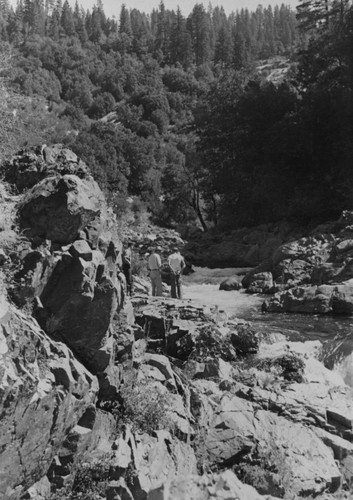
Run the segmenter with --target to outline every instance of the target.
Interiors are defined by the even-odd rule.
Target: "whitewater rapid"
[[[184,298],[196,303],[210,307],[218,306],[220,310],[226,311],[229,317],[233,315],[242,318],[249,318],[257,311],[261,311],[261,305],[264,300],[262,296],[247,294],[244,289],[237,291],[225,291],[219,290],[220,283],[226,278],[232,276],[237,276],[240,282],[247,269],[231,268],[217,269],[199,268],[195,268],[195,273],[183,278],[184,288]]]
[[[268,296],[257,294],[247,294],[244,289],[237,291],[223,291],[219,290],[220,283],[229,276],[236,276],[240,281],[248,269],[230,268],[218,269],[196,268],[194,273],[183,277],[184,298],[194,303],[211,307],[218,305],[219,309],[227,312],[228,317],[235,316],[240,319],[251,321],[258,330],[265,333],[281,333],[290,341],[296,341],[319,340],[323,346],[322,360],[327,366],[340,374],[348,385],[353,386],[353,318],[345,316],[333,316],[284,313],[262,313],[261,306]]]

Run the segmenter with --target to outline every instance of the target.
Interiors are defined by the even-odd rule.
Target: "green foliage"
[[[91,462],[85,462],[77,466],[76,470],[72,471],[74,475],[72,483],[58,490],[50,496],[50,500],[97,500],[105,496],[105,491],[109,480],[110,462],[108,457],[107,459],[98,460]]]
[[[3,129],[7,152],[25,142],[24,129],[28,130],[28,143],[61,141],[70,146],[87,161],[99,183],[111,197],[132,194],[140,197],[159,223],[192,222],[197,218],[204,229],[214,225],[229,227],[295,217],[299,218],[326,217],[352,206],[353,177],[350,166],[353,154],[352,137],[352,8],[349,3],[333,4],[323,8],[315,2],[302,2],[298,17],[301,28],[301,40],[297,36],[295,15],[287,6],[259,8],[253,13],[245,9],[227,16],[221,7],[207,9],[196,3],[187,19],[180,12],[166,9],[163,3],[148,16],[136,10],[121,9],[119,25],[105,16],[101,3],[89,11],[71,7],[67,1],[44,10],[42,2],[29,2],[1,9],[0,40],[10,45],[13,54],[11,68],[5,76],[13,89],[31,98],[20,117],[16,96],[7,91]],[[298,72],[292,71],[290,83],[262,82],[253,72],[255,60],[281,55],[291,56],[298,41],[296,59]],[[16,108],[17,116],[12,116],[13,102]]]
[[[209,359],[222,359],[228,362],[237,360],[237,356],[235,350],[232,345],[229,337],[226,337],[217,331],[217,329],[211,326],[205,326],[200,331],[194,341],[194,347],[189,359],[194,359],[199,362],[203,362]]]
[[[300,383],[303,382],[304,371],[305,367],[305,363],[301,356],[294,353],[289,353],[282,356],[269,360],[265,359],[256,364],[256,367],[261,370],[264,370],[272,374],[276,374],[276,378],[281,377],[286,380],[290,382],[296,382]]]
[[[252,450],[249,462],[240,463],[234,467],[237,475],[242,481],[253,486],[260,494],[267,495],[271,495],[289,500],[295,499],[291,495],[291,470],[286,461],[285,450],[278,446],[272,438],[264,442],[259,442],[254,450]]]
[[[128,424],[134,432],[145,432],[150,433],[159,429],[167,429],[171,426],[168,417],[168,392],[161,392],[161,387],[150,381],[138,381],[132,380],[123,385],[120,395],[122,399],[121,408],[117,415],[117,422],[119,427]]]

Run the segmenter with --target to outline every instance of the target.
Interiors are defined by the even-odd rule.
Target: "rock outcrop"
[[[272,251],[272,254],[253,269],[243,278],[242,283],[249,293],[269,293],[275,295],[264,303],[263,310],[271,312],[290,312],[351,315],[353,311],[352,307],[353,251],[351,224],[352,212],[345,211],[338,221],[317,227],[309,236],[287,242]],[[259,276],[270,276],[268,280],[259,280]],[[273,278],[273,283],[270,287],[271,282]]]
[[[1,457],[0,480],[0,497],[7,500],[18,499],[24,491],[39,481],[45,476],[54,457],[59,450],[69,431],[75,427],[90,405],[94,404],[98,391],[98,380],[80,364],[64,344],[50,340],[35,321],[11,306],[2,294],[0,300],[0,375],[0,443]]]
[[[103,372],[114,359],[111,325],[114,316],[123,306],[123,285],[119,278],[117,265],[120,261],[121,244],[116,231],[116,220],[107,206],[102,192],[88,172],[88,168],[71,152],[58,146],[43,148],[35,154],[15,158],[9,168],[18,188],[24,188],[26,179],[29,187],[38,180],[24,195],[18,206],[20,226],[32,246],[23,257],[22,266],[16,274],[12,297],[21,305],[31,299],[36,298],[36,315],[41,325],[52,338],[64,341],[93,373]]]
[[[69,498],[73,489],[77,498],[136,499],[248,499],[253,500],[311,496],[323,500],[341,488],[350,495],[353,476],[353,410],[351,392],[339,375],[328,370],[319,361],[321,349],[320,343],[291,343],[279,335],[270,337],[246,321],[221,317],[220,310],[193,305],[190,301],[148,296],[148,286],[140,279],[138,292],[128,301],[125,296],[124,278],[119,271],[121,244],[115,230],[116,222],[86,166],[63,147],[41,148],[13,160],[10,177],[20,190],[31,189],[16,199],[23,233],[9,234],[0,259],[0,264],[9,282],[8,292],[14,303],[10,305],[3,293],[0,297],[0,417],[0,496],[6,500]],[[242,262],[252,263],[262,255],[270,258],[242,282],[256,292],[281,286],[298,311],[315,301],[315,311],[348,311],[349,285],[340,282],[305,286],[318,253],[313,240],[280,247],[275,257],[269,257],[275,244],[282,243],[283,234],[273,234],[272,243],[253,249],[269,227],[237,243],[250,254]],[[334,259],[335,268],[325,267],[326,275],[337,280],[339,260],[343,254],[344,276],[348,277],[350,244],[330,236],[321,241],[320,258]],[[337,231],[348,240],[348,216]],[[303,289],[297,296],[292,284],[298,279]]]
[[[18,499],[27,488],[29,498],[43,497],[47,488],[46,473],[52,485],[62,486],[71,473],[70,469],[84,452],[94,447],[97,451],[108,435],[115,433],[115,419],[96,408],[96,399],[117,393],[120,382],[120,372],[115,363],[121,352],[117,338],[121,329],[130,321],[124,309],[124,277],[119,271],[121,244],[116,231],[116,220],[97,184],[90,175],[87,167],[71,152],[60,145],[36,149],[16,157],[7,166],[7,180],[12,181],[19,191],[26,191],[13,199],[16,204],[20,228],[16,233],[14,204],[10,231],[4,227],[1,237],[3,255],[2,270],[8,281],[8,293],[16,305],[28,312],[24,313],[3,301],[1,354],[3,358],[1,377],[1,498]],[[31,310],[35,319],[28,315]]]

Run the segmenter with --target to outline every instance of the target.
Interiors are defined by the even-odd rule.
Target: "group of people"
[[[171,296],[173,298],[182,299],[182,287],[181,276],[185,267],[185,261],[178,248],[175,247],[172,254],[168,258],[168,263],[170,274]],[[161,247],[157,246],[152,248],[147,260],[147,267],[152,287],[152,296],[162,296],[163,291],[162,282],[162,262],[160,254],[161,250]],[[127,294],[131,296],[132,290],[132,244],[128,243],[123,253],[123,272],[126,278]]]

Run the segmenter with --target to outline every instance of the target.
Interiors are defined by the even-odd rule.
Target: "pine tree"
[[[85,24],[85,16],[83,10],[79,7],[77,2],[76,1],[74,12],[73,14],[75,27],[75,31],[82,45],[86,44],[88,40],[88,36]]]
[[[8,20],[10,13],[10,8],[8,0],[0,0],[0,40],[7,41],[9,37],[7,29],[8,25]]]
[[[168,34],[167,19],[167,15],[163,1],[160,1],[157,17],[156,32],[155,37],[154,50],[155,56],[161,63],[165,59],[168,49]]]
[[[33,2],[32,13],[32,32],[41,36],[44,36],[45,32],[45,13],[44,4],[43,0],[34,0]]]
[[[63,5],[61,14],[60,23],[63,33],[67,35],[67,36],[71,36],[75,35],[75,24],[72,10],[68,0],[65,0],[65,1]]]
[[[218,34],[215,50],[214,60],[216,64],[221,64],[221,66],[227,66],[230,64],[232,57],[232,39],[231,35],[230,30],[227,24],[223,24],[220,28]]]
[[[130,13],[131,28],[133,36],[132,49],[135,54],[139,57],[144,55],[152,50],[152,45],[153,37],[151,32],[151,28],[148,17],[136,9],[132,9]]]
[[[187,23],[187,27],[190,34],[191,35],[192,45],[195,57],[195,61],[198,66],[209,61],[211,57],[210,34],[210,26],[208,16],[202,4],[196,4],[194,7],[192,12],[188,18]]]
[[[48,35],[49,37],[56,41],[59,40],[60,36],[60,28],[61,30],[60,22],[61,16],[59,10],[55,7],[49,19],[47,30]]]
[[[104,32],[106,18],[102,10],[99,8],[95,6],[92,11],[90,27],[90,31],[87,29],[89,37],[90,40],[94,42],[99,42],[99,41],[101,37]]]
[[[186,28],[186,21],[181,12],[180,8],[178,7],[172,24],[171,31],[169,46],[169,55],[168,64],[175,64],[180,63],[186,69],[192,62],[192,55],[191,38],[189,33]]]
[[[128,36],[132,36],[132,30],[131,25],[130,14],[128,10],[125,5],[126,4],[122,4],[119,21],[119,33],[124,33],[128,35]]]

